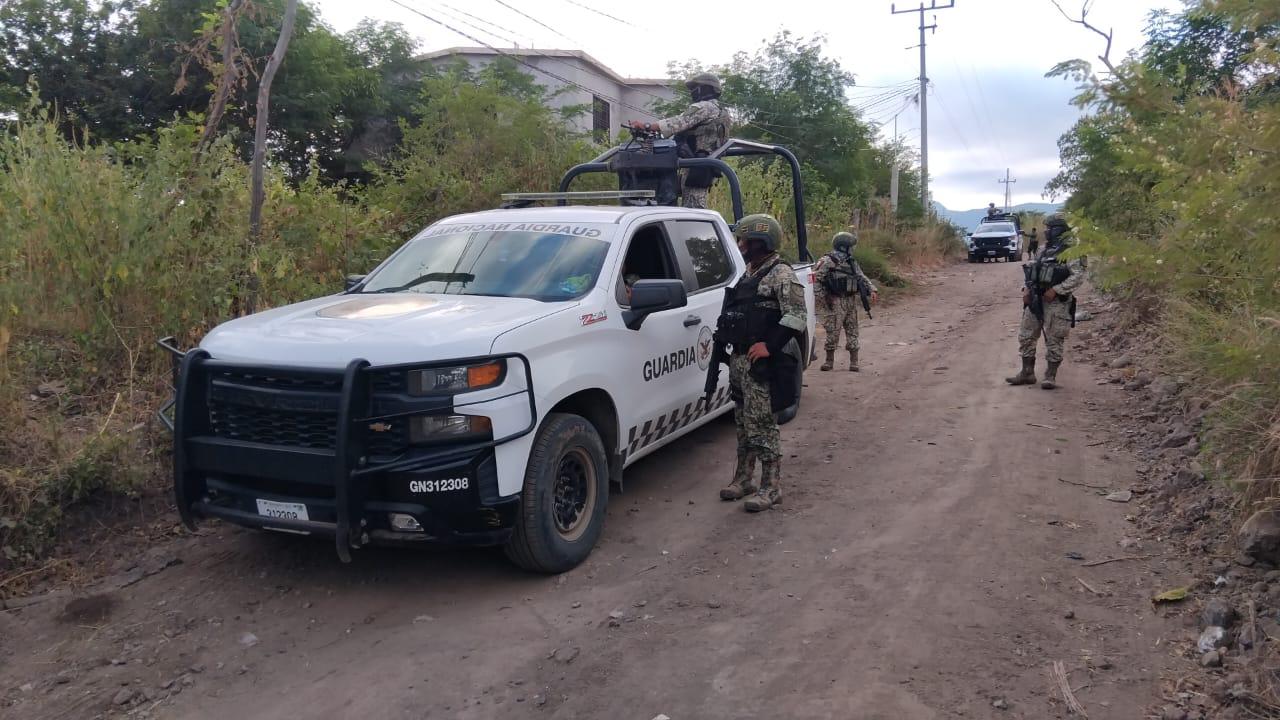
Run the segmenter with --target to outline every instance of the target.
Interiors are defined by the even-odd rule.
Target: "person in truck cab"
[[[693,101],[689,108],[679,115],[660,120],[655,123],[632,121],[629,125],[632,129],[655,132],[677,139],[680,157],[707,157],[728,140],[731,122],[728,110],[720,103],[721,83],[718,77],[709,73],[698,73],[685,82]],[[682,191],[682,205],[689,208],[707,208],[708,195],[717,173],[709,168],[691,168],[685,172]]]
[[[782,500],[781,483],[782,460],[779,429],[774,413],[790,406],[795,400],[794,372],[801,355],[796,339],[806,330],[807,318],[803,287],[792,268],[780,259],[778,251],[782,238],[781,224],[769,214],[745,216],[735,227],[735,238],[748,270],[731,291],[717,325],[717,335],[732,348],[730,359],[730,393],[735,402],[735,421],[737,428],[737,461],[732,482],[719,493],[723,500],[747,499],[743,506],[749,513],[767,510]],[[758,485],[754,477],[757,460],[762,468]]]

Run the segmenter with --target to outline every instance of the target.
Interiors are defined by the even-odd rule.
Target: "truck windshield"
[[[998,233],[1013,234],[1015,231],[1012,223],[983,223],[975,230],[975,234],[982,233]]]
[[[412,292],[428,294],[477,295],[526,298],[550,302],[573,300],[582,297],[596,285],[610,245],[603,239],[613,226],[597,224],[494,223],[482,225],[444,225],[427,228],[371,276],[360,292],[369,293]]]

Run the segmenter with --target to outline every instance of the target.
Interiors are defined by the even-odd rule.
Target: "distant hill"
[[[973,229],[986,214],[986,208],[960,211],[954,211],[947,208],[939,202],[935,202],[934,207],[939,216],[949,220],[969,230]],[[1061,209],[1061,205],[1054,203],[1026,203],[1011,207],[1012,212],[1025,211],[1041,212],[1047,214],[1055,212]]]

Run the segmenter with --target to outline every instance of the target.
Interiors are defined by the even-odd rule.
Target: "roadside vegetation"
[[[1089,112],[1060,141],[1063,170],[1050,184],[1050,191],[1068,196],[1066,207],[1091,260],[1101,260],[1101,279],[1134,309],[1137,322],[1153,329],[1174,370],[1193,380],[1194,392],[1212,401],[1202,440],[1218,476],[1243,491],[1249,513],[1260,504],[1275,507],[1280,490],[1280,222],[1275,206],[1280,179],[1280,6],[1243,0],[1201,0],[1176,13],[1163,12],[1152,15],[1144,48],[1099,76],[1083,60],[1061,64],[1054,72],[1080,81],[1078,104]]]

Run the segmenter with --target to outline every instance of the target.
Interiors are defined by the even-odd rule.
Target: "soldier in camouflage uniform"
[[[1032,268],[1049,268],[1049,275],[1056,266],[1059,275],[1069,272],[1066,277],[1047,287],[1048,283],[1042,283],[1033,291],[1042,293],[1043,323],[1030,308],[1033,289],[1023,287],[1024,310],[1019,333],[1019,348],[1023,369],[1016,375],[1005,380],[1012,385],[1034,385],[1037,381],[1035,373],[1036,351],[1039,339],[1043,334],[1046,350],[1047,366],[1042,388],[1048,390],[1057,388],[1056,375],[1063,358],[1063,349],[1073,321],[1074,293],[1085,281],[1085,262],[1083,258],[1060,260],[1057,256],[1070,247],[1070,228],[1061,214],[1055,214],[1046,221],[1045,247],[1033,258]]]
[[[878,291],[851,254],[858,241],[856,234],[841,231],[833,237],[833,251],[821,257],[815,267],[815,278],[814,287],[817,310],[824,326],[826,359],[820,370],[831,371],[835,361],[834,357],[842,327],[846,336],[846,345],[850,358],[849,371],[859,372],[859,334],[858,315],[860,300],[856,284],[860,280],[870,288],[872,302],[878,301]]]
[[[783,397],[786,383],[773,381],[788,371],[777,368],[794,368],[802,357],[798,339],[807,327],[803,288],[792,268],[780,259],[777,251],[782,239],[782,227],[771,215],[759,214],[743,218],[736,227],[735,234],[739,249],[748,264],[747,271],[735,287],[735,295],[726,314],[741,318],[739,339],[732,342],[730,361],[730,391],[736,402],[735,419],[737,427],[737,461],[733,481],[719,493],[723,500],[747,498],[744,507],[749,512],[765,511],[781,501],[781,454],[779,430],[774,413],[793,403],[795,399]],[[760,483],[755,482],[754,473],[757,460],[761,466]]]
[[[728,110],[720,104],[721,84],[717,77],[709,73],[701,73],[689,79],[686,83],[694,103],[680,115],[663,119],[655,123],[633,121],[630,125],[633,129],[656,131],[667,137],[675,137],[679,144],[681,157],[706,157],[727,141],[731,120]],[[706,208],[710,189],[715,178],[715,172],[707,168],[692,168],[685,172],[682,190],[682,205],[689,208]]]

